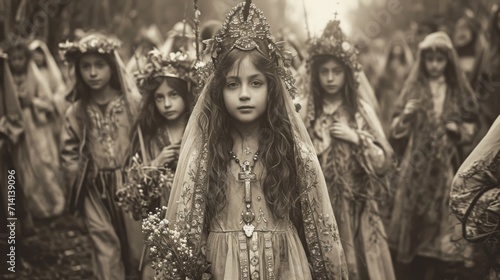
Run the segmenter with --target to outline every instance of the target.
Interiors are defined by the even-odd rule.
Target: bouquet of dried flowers
[[[146,218],[148,214],[156,209],[160,206],[161,197],[165,195],[167,201],[171,189],[174,173],[170,168],[166,168],[150,166],[145,165],[137,154],[132,159],[132,163],[126,172],[126,182],[123,187],[116,192],[117,204],[127,212],[131,212],[135,220],[140,220]]]
[[[207,272],[210,268],[210,266],[203,251],[196,252],[189,241],[190,226],[186,223],[170,223],[167,219],[163,218],[167,208],[164,206],[161,211],[156,211],[143,220],[142,228],[147,238],[146,242],[149,246],[150,250],[150,257],[152,261],[152,266],[155,270],[155,279],[196,280],[200,279],[205,280],[211,279],[211,274]]]

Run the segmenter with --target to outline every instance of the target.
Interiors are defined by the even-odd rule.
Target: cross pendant
[[[244,186],[245,190],[244,200],[246,205],[246,211],[242,213],[242,217],[245,223],[243,229],[245,233],[248,238],[252,237],[254,228],[254,226],[250,223],[254,220],[255,216],[254,212],[251,209],[251,204],[252,200],[251,193],[251,182],[256,181],[256,174],[252,172],[252,169],[249,162],[246,160],[241,168],[241,172],[238,175],[238,179],[244,182]]]
[[[238,178],[239,180],[244,182],[245,192],[245,203],[251,203],[251,184],[249,183],[256,181],[256,174],[252,172],[252,167],[251,167],[249,162],[247,161],[246,160],[241,168],[241,172],[238,173]]]

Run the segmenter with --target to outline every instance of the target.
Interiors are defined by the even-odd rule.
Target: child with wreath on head
[[[192,113],[182,143],[179,160],[167,211],[167,219],[172,223],[189,225],[188,244],[196,253],[205,254],[210,263],[213,279],[348,279],[344,256],[323,175],[313,146],[289,94],[295,93],[290,72],[286,69],[290,64],[290,58],[281,46],[272,41],[269,26],[262,12],[249,1],[235,6],[229,13],[221,29],[208,44],[208,51],[212,57],[213,69]]]
[[[89,33],[77,42],[60,43],[60,51],[66,61],[74,64],[76,79],[75,89],[70,97],[73,101],[66,113],[61,138],[62,147],[61,156],[66,185],[71,193],[69,204],[70,212],[82,212],[93,246],[93,267],[95,276],[99,279],[124,279],[126,275],[138,274],[138,267],[143,245],[140,222],[135,221],[117,206],[115,194],[123,185],[123,173],[130,147],[130,137],[140,97],[133,81],[129,80],[122,62],[117,53],[119,41],[98,33]]]
[[[193,103],[195,85],[192,74],[194,60],[186,53],[180,52],[167,54],[162,54],[159,50],[155,49],[149,52],[145,60],[145,67],[135,74],[137,83],[143,97],[137,120],[134,126],[132,138],[132,156],[137,154],[143,163],[159,170],[166,176],[174,174],[179,158],[180,145]],[[148,205],[149,212],[167,205],[170,190],[165,190],[161,198]],[[152,279],[152,272],[150,266],[145,266],[142,279]]]
[[[318,154],[328,187],[331,204],[338,221],[340,235],[346,258],[350,279],[395,279],[393,267],[383,222],[379,208],[388,194],[389,182],[386,174],[390,170],[393,152],[386,138],[379,120],[372,106],[362,97],[368,95],[364,91],[371,88],[367,80],[360,77],[361,67],[357,60],[357,50],[347,40],[340,27],[340,22],[335,19],[328,23],[321,36],[311,40],[308,47],[309,97],[305,122],[309,129],[312,141]]]
[[[133,152],[139,152],[142,159],[157,167],[165,167],[175,170],[179,156],[179,151],[182,138],[191,110],[194,97],[193,91],[196,86],[192,74],[194,62],[187,53],[179,52],[166,55],[156,49],[148,53],[144,70],[136,74],[136,78],[143,97],[133,135]],[[145,150],[141,150],[141,142],[144,143]]]
[[[13,164],[18,173],[19,181],[25,195],[27,210],[27,216],[22,222],[29,229],[34,229],[28,224],[32,223],[31,218],[50,218],[62,214],[65,205],[64,192],[61,182],[57,140],[53,133],[53,128],[57,125],[59,116],[50,87],[36,65],[28,45],[21,41],[13,45],[10,45],[6,51],[8,55],[8,64],[14,86],[11,90],[18,100],[22,113],[21,123],[24,129],[24,133],[16,144],[12,146]]]

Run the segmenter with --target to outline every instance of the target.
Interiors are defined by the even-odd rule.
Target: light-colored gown
[[[59,215],[63,212],[65,201],[58,157],[58,146],[51,129],[54,122],[55,109],[48,85],[43,80],[34,62],[29,62],[27,74],[14,76],[17,97],[26,101],[21,105],[24,130],[24,134],[14,149],[14,165],[19,175],[19,180],[26,196],[29,211],[34,217],[45,218]]]
[[[211,221],[207,244],[207,257],[209,262],[213,263],[212,270],[215,279],[244,279],[241,272],[248,272],[252,279],[269,279],[273,276],[277,279],[312,279],[305,252],[296,228],[288,218],[282,219],[274,218],[264,196],[262,182],[262,168],[260,163],[255,170],[256,174],[260,174],[257,181],[253,182],[251,187],[252,207],[255,217],[254,223],[255,229],[252,238],[247,239],[242,229],[244,224],[241,214],[245,211],[244,194],[244,187],[242,182],[237,181],[238,174],[233,171],[228,174],[228,186],[226,190],[227,206]]]

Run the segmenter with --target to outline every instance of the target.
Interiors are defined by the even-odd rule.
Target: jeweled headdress
[[[319,37],[313,38],[308,44],[308,48],[309,60],[307,65],[310,66],[311,60],[312,59],[317,56],[333,56],[339,59],[355,72],[359,72],[362,68],[357,59],[358,51],[347,39],[340,27],[340,21],[335,19],[329,22],[325,28],[322,35]]]
[[[150,79],[157,77],[169,77],[181,79],[189,82],[193,82],[192,74],[194,69],[194,59],[190,57],[188,53],[180,52],[167,54],[160,52],[157,48],[148,53],[144,68],[134,74],[137,83],[139,87],[143,87],[147,82]]]
[[[294,80],[291,71],[287,68],[291,66],[292,54],[284,49],[284,42],[273,42],[269,25],[262,11],[257,8],[250,0],[235,6],[227,15],[219,32],[211,39],[204,42],[207,44],[207,53],[211,55],[212,63],[208,63],[205,67],[200,68],[199,76],[208,77],[217,68],[219,63],[228,53],[234,49],[246,51],[256,50],[267,58],[275,63],[278,73],[285,83],[289,93],[294,97],[296,92],[294,85]]]
[[[90,52],[94,52],[102,54],[111,54],[120,47],[121,43],[118,39],[105,35],[97,33],[93,33],[85,36],[80,40],[76,42],[71,42],[67,41],[59,44],[59,54],[63,60],[69,62],[73,62],[82,54]]]

